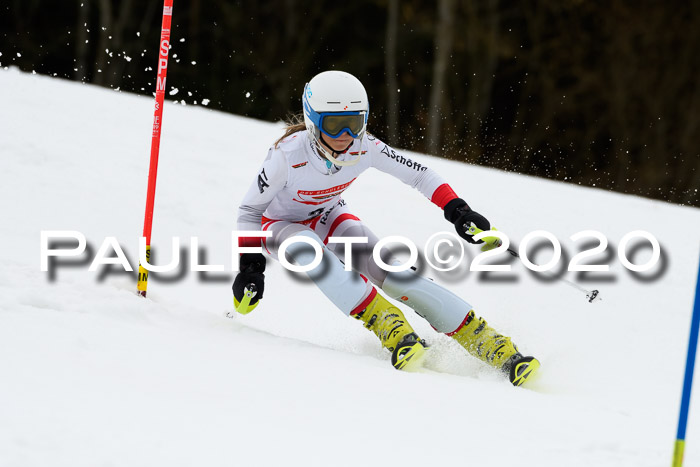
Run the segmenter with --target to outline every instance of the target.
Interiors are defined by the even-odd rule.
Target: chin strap
[[[359,163],[360,155],[351,160],[345,161],[338,160],[334,155],[335,154],[339,155],[346,152],[351,147],[354,142],[354,140],[342,151],[338,152],[334,151],[328,151],[324,145],[330,148],[331,146],[324,139],[323,133],[321,133],[320,138],[319,144],[317,146],[320,152],[331,162],[336,165],[341,166],[351,166]]]

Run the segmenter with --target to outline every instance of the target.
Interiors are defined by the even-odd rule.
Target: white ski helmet
[[[320,73],[314,77],[306,84],[302,97],[305,124],[310,136],[322,153],[333,163],[340,166],[350,166],[359,162],[359,155],[347,161],[341,161],[335,158],[332,152],[327,150],[320,143],[323,134],[331,138],[336,138],[346,132],[355,139],[362,140],[365,134],[369,111],[367,94],[363,85],[357,78],[350,74],[342,71],[331,70]]]

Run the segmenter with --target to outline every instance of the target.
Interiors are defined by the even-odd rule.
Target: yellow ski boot
[[[383,346],[392,352],[392,365],[397,369],[409,371],[414,370],[420,367],[425,356],[425,352],[428,347],[424,340],[420,339],[407,321],[402,311],[393,305],[378,293],[367,306],[367,307],[352,316],[362,321],[367,329],[371,330],[380,340]]]
[[[516,346],[512,343],[510,338],[502,335],[489,326],[483,318],[477,318],[473,310],[471,310],[461,328],[451,336],[465,348],[469,353],[488,364],[500,370],[508,376],[511,383],[516,386],[520,386],[533,377],[540,365],[539,361],[533,357],[526,357],[519,353]]]

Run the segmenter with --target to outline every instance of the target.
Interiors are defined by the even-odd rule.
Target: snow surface
[[[253,314],[227,319],[222,314],[231,309],[230,232],[234,230],[237,205],[282,126],[166,102],[152,244],[161,251],[155,262],[164,264],[170,257],[170,237],[198,237],[209,264],[224,264],[227,270],[202,281],[192,272],[168,283],[151,276],[148,300],[135,296],[135,274],[88,272],[89,257],[76,266],[59,268],[53,281],[39,267],[40,230],[80,230],[95,251],[106,236],[115,236],[135,267],[146,192],[153,99],[11,70],[0,70],[0,236],[0,466],[372,465],[577,466],[657,466],[670,464],[678,414],[699,249],[700,210],[410,154],[446,177],[457,192],[515,242],[532,230],[553,231],[571,257],[578,249],[568,236],[593,228],[610,238],[609,255],[593,258],[611,265],[611,273],[580,286],[600,289],[604,301],[589,305],[581,293],[565,285],[537,280],[520,264],[514,264],[513,282],[479,280],[475,272],[427,273],[469,301],[495,327],[512,336],[524,352],[536,355],[543,363],[542,376],[532,389],[515,388],[407,309],[410,322],[433,346],[424,373],[396,372],[374,336],[333,308],[320,291],[269,262],[265,298]],[[380,236],[407,235],[421,247],[434,232],[449,229],[440,212],[417,192],[373,170],[359,179],[345,195],[350,207]],[[649,281],[636,280],[618,261],[615,252],[622,235],[641,228],[652,233],[662,244],[667,267]],[[700,420],[696,386],[687,435],[686,466],[700,465]],[[643,248],[634,261],[643,263],[650,252]]]

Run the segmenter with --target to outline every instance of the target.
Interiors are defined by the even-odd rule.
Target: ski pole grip
[[[240,303],[236,308],[237,312],[244,315],[250,313],[255,307],[257,303],[252,306],[250,304],[251,300],[257,295],[257,287],[252,283],[245,286],[243,298]]]
[[[253,283],[249,283],[245,288],[244,292],[244,296],[248,297],[249,296],[251,300],[256,294],[257,296],[257,288],[255,284]]]
[[[485,244],[481,249],[483,251],[487,251],[501,246],[502,242],[500,238],[496,237],[489,236],[487,237],[483,237],[482,240]],[[475,235],[484,231],[480,229],[473,223],[467,228],[468,234]],[[492,230],[497,230],[496,228],[492,227]]]

